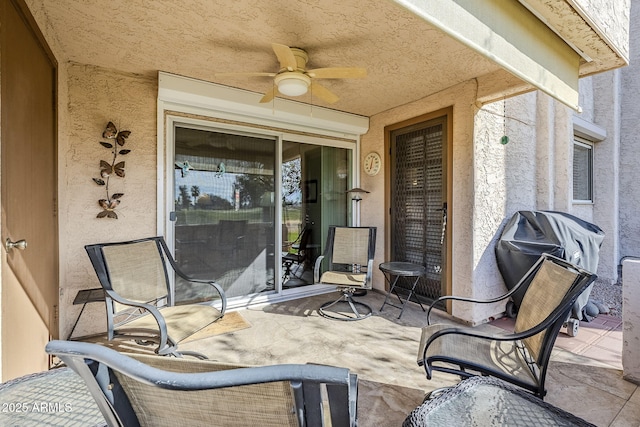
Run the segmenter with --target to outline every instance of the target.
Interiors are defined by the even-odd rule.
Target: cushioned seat
[[[373,262],[375,250],[376,227],[346,227],[330,226],[324,253],[316,261],[314,271],[314,282],[334,286],[342,294],[334,301],[330,301],[322,305],[319,310],[320,314],[325,317],[338,320],[360,320],[370,316],[372,312],[372,308],[366,304],[353,299],[354,292],[371,289]],[[326,271],[321,274],[322,265],[325,260],[327,261]]]
[[[465,378],[477,375],[490,375],[512,383],[529,391],[541,398],[546,394],[545,381],[547,368],[553,346],[560,328],[568,318],[573,305],[582,292],[596,279],[595,275],[554,256],[543,254],[529,271],[511,291],[500,297],[488,300],[477,300],[452,296],[441,297],[432,303],[427,314],[427,326],[423,327],[418,354],[418,364],[424,367],[428,379],[432,378],[433,371],[452,373]],[[475,328],[441,324],[429,325],[429,316],[434,306],[448,299],[476,303],[495,303],[508,298],[522,288],[526,288],[513,333],[493,334],[480,331]]]

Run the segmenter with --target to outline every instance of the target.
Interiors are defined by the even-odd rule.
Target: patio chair
[[[314,269],[314,282],[334,286],[341,294],[338,299],[324,303],[319,310],[320,315],[328,318],[348,321],[361,320],[370,316],[373,309],[368,305],[353,299],[354,292],[364,290],[371,289],[374,253],[375,251],[376,227],[348,227],[330,226],[328,232],[327,241],[324,254],[317,258]],[[320,275],[323,260],[328,260],[326,271]]]
[[[418,365],[424,366],[427,378],[431,380],[433,370],[460,375],[462,379],[478,375],[490,375],[519,386],[541,398],[546,394],[545,379],[551,352],[560,329],[568,317],[574,303],[581,293],[596,279],[595,275],[566,261],[544,253],[513,289],[501,297],[480,301],[462,297],[446,296],[439,298],[431,304],[427,313],[427,326],[423,327],[418,356]],[[438,303],[449,299],[477,303],[494,303],[508,298],[522,286],[527,286],[512,333],[494,334],[480,331],[471,327],[458,327],[447,324],[430,325],[429,316],[433,307]]]
[[[309,254],[307,248],[311,234],[311,228],[304,228],[296,240],[291,245],[291,249],[287,253],[282,256],[282,263],[285,270],[283,277],[283,285],[291,287],[305,284],[301,277],[301,276],[309,262]],[[297,275],[293,273],[294,266],[296,270]],[[302,267],[302,271],[298,273],[299,268]]]
[[[99,345],[84,342],[50,341],[45,351],[58,357],[82,377],[109,426],[211,426],[297,426],[320,427],[330,420],[332,427],[356,427],[357,399],[357,376],[344,368],[307,364],[278,365],[257,367],[241,367],[209,361],[160,357],[153,355],[125,355]]]
[[[176,351],[179,342],[224,316],[227,304],[224,290],[214,281],[190,278],[179,269],[162,237],[152,237],[126,242],[91,244],[85,247],[105,294],[108,339],[112,341],[115,335],[128,335],[135,339],[157,341],[156,353],[160,355],[170,355],[179,356],[186,354],[202,358],[206,357],[197,353]],[[191,292],[191,302],[186,304],[176,302],[176,288],[188,287]],[[171,285],[167,264],[175,271],[175,286]]]

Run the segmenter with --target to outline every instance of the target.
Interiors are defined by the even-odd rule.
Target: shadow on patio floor
[[[357,322],[341,322],[320,317],[316,309],[335,295],[331,294],[246,309],[239,311],[252,326],[246,329],[181,345],[181,349],[200,351],[214,360],[255,365],[282,363],[320,363],[346,367],[358,374],[360,380],[359,411],[360,426],[399,426],[410,411],[420,403],[425,392],[457,383],[459,378],[451,375],[436,373],[433,380],[427,380],[422,369],[417,366],[416,361],[420,330],[425,322],[425,315],[417,304],[409,303],[401,319],[397,319],[399,310],[386,305],[383,312],[379,311],[385,296],[375,291],[359,298],[374,307],[374,316]],[[622,379],[621,365],[616,364],[615,355],[620,358],[615,342],[620,324],[614,320],[601,318],[601,322],[582,323],[578,335],[571,339],[564,333],[558,338],[548,373],[546,401],[599,426],[640,426],[640,392],[635,385]],[[492,328],[505,326],[495,322],[482,327]],[[602,347],[606,352],[593,352],[594,347]]]

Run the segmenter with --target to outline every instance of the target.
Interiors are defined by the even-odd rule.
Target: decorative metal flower
[[[109,121],[103,133],[102,137],[116,142],[107,142],[101,141],[100,144],[111,151],[112,156],[111,163],[104,160],[100,160],[100,178],[93,178],[93,181],[100,186],[105,186],[106,195],[106,199],[101,199],[97,202],[103,210],[97,215],[97,218],[108,218],[119,219],[114,209],[120,204],[120,200],[124,193],[114,193],[110,195],[109,190],[109,186],[110,178],[114,175],[121,178],[125,177],[125,161],[117,161],[118,155],[127,155],[132,150],[126,149],[120,149],[125,143],[131,133],[127,130],[118,131],[113,123]]]

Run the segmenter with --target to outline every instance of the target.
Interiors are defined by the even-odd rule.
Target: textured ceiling
[[[424,97],[466,80],[496,71],[496,65],[453,40],[390,0],[166,0],[29,0],[29,5],[40,25],[47,25],[59,45],[58,62],[69,61],[148,75],[163,71],[262,93],[272,88],[272,79],[267,77],[215,77],[216,72],[277,72],[279,67],[271,48],[271,42],[304,48],[310,56],[307,68],[355,66],[367,68],[368,76],[362,79],[326,80],[318,81],[340,97],[337,103],[329,105],[308,94],[295,99],[351,113],[369,116]]]

